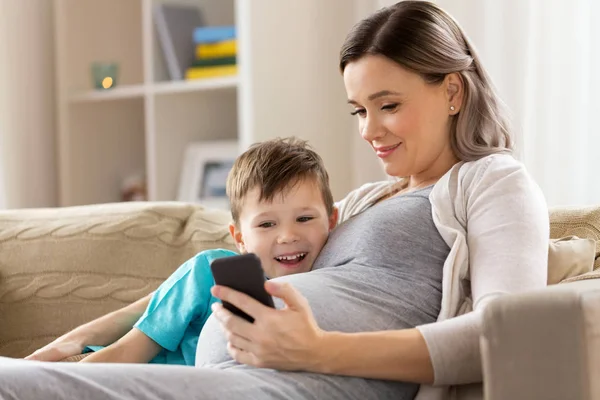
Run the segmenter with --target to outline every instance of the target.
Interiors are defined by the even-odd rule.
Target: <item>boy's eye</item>
[[[296,220],[299,222],[307,222],[314,219],[314,217],[308,216],[302,216],[304,217],[300,217]]]
[[[364,117],[366,114],[366,110],[361,108],[357,109],[356,109],[350,113],[350,114],[354,116],[356,115],[360,115],[358,116]]]
[[[272,222],[264,222],[258,225],[261,228],[269,228],[274,226],[275,224]]]

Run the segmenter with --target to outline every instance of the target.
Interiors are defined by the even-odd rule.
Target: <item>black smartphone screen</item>
[[[267,306],[274,308],[273,298],[266,291],[264,287],[265,279],[264,272],[261,266],[260,259],[253,253],[222,258],[214,260],[211,264],[211,268],[215,283],[222,286],[226,286],[246,294]],[[226,309],[250,322],[254,322],[253,318],[236,307],[227,302],[223,301],[223,305]]]

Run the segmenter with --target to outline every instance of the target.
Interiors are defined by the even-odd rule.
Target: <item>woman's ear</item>
[[[453,115],[457,114],[460,110],[462,106],[464,93],[464,83],[462,77],[459,73],[449,73],[445,78],[446,93],[448,102],[448,109],[450,114]]]
[[[229,225],[229,231],[234,241],[237,248],[240,253],[246,253],[246,250],[241,231],[237,228],[235,224],[234,225],[233,223]]]
[[[337,225],[339,213],[338,208],[334,206],[331,214],[329,218],[329,231],[333,230]]]

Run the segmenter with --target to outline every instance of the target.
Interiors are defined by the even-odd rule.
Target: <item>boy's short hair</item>
[[[275,196],[282,193],[304,179],[315,179],[320,189],[328,215],[333,213],[334,203],[329,184],[329,177],[321,157],[310,147],[306,141],[292,137],[288,138],[279,138],[254,144],[236,159],[227,179],[226,191],[229,198],[234,225],[238,224],[244,199],[248,192],[256,187],[260,190],[260,201],[272,201]]]

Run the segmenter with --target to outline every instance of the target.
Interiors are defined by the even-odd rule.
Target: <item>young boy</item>
[[[266,276],[270,278],[309,271],[337,221],[337,215],[328,181],[328,176],[321,158],[302,141],[293,138],[272,140],[256,144],[237,158],[227,180],[227,194],[230,200],[233,220],[229,230],[240,253],[255,253],[260,259]],[[211,304],[218,300],[209,293],[214,283],[209,265],[214,259],[236,255],[233,251],[219,249],[203,251],[182,265],[155,291],[145,312],[131,331],[116,342],[85,358],[83,362],[155,363],[193,365],[199,333],[211,312]]]

